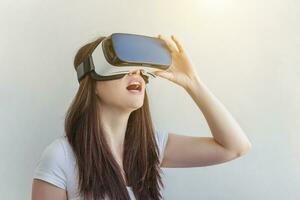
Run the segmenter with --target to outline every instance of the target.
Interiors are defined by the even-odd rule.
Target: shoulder
[[[160,161],[162,161],[165,149],[167,144],[168,138],[169,135],[167,130],[165,129],[155,129],[155,136],[156,140],[159,150],[160,157]]]
[[[158,143],[158,145],[163,145],[164,141],[165,143],[168,137],[168,131],[165,129],[155,129],[155,136]]]
[[[48,145],[46,147],[42,153],[41,156],[44,160],[49,161],[49,164],[51,164],[51,162],[56,162],[62,164],[66,161],[66,153],[64,145],[64,139],[62,135],[61,137],[57,138],[54,140]]]
[[[67,162],[68,162],[64,145],[64,139],[62,135],[61,137],[57,138],[50,143],[46,147],[41,154],[37,162],[33,178],[35,178],[40,179],[53,184],[61,188],[66,189],[66,183],[67,175],[66,168],[68,164]]]

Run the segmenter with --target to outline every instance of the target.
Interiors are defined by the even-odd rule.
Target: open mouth
[[[140,83],[138,82],[135,82],[131,83],[131,84],[127,86],[127,90],[132,91],[140,92],[142,89],[142,87]]]

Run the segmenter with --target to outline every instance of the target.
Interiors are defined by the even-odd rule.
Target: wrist
[[[199,77],[197,76],[192,77],[191,79],[185,87],[184,89],[189,92],[194,90],[195,88],[199,87],[202,83]]]

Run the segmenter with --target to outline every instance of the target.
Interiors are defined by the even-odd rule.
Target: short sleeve
[[[156,133],[156,137],[159,150],[159,152],[160,156],[159,154],[160,163],[162,162],[164,155],[164,153],[168,139],[168,131],[166,130],[157,130],[155,131]]]
[[[66,189],[66,173],[64,169],[66,160],[66,156],[65,151],[59,139],[56,139],[44,149],[36,165],[36,167],[34,173],[33,178],[40,179],[55,185],[60,188],[65,189]]]

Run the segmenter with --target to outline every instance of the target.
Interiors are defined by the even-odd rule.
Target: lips
[[[135,82],[133,83],[128,86],[127,87],[128,90],[136,90],[141,91],[141,85],[137,82]]]
[[[126,88],[128,89],[126,90],[132,90],[141,91],[143,88],[143,84],[141,83],[143,83],[141,79],[143,78],[135,77],[134,77],[130,78],[130,79]]]

